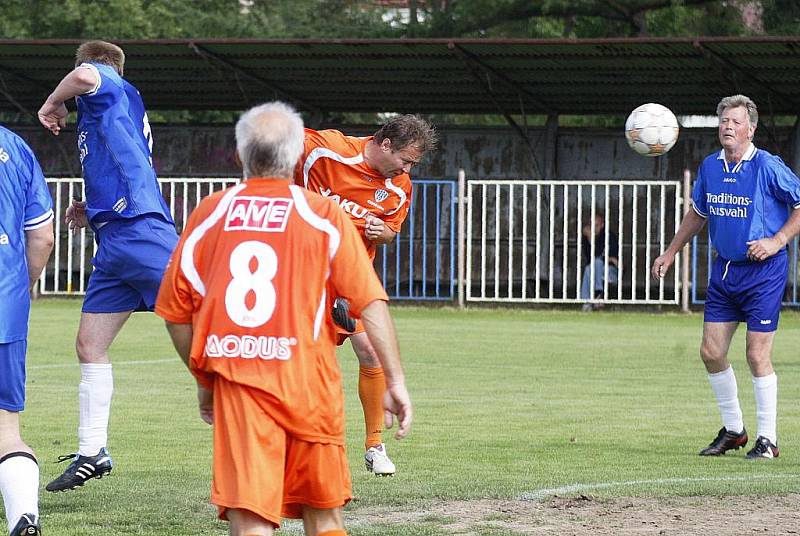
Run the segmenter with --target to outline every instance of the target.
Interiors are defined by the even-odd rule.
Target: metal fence
[[[452,301],[454,297],[456,257],[455,250],[457,241],[455,211],[457,200],[454,181],[434,180],[414,181],[411,210],[402,231],[392,244],[379,248],[375,264],[377,272],[381,276],[390,298],[402,300],[437,300]],[[64,223],[64,214],[72,199],[83,199],[83,183],[81,178],[56,178],[47,180],[54,203],[55,221],[55,240],[54,253],[39,282],[39,292],[44,295],[83,295],[92,269],[91,260],[96,250],[92,229],[83,229],[73,236]],[[177,231],[181,232],[188,216],[203,197],[239,182],[234,178],[167,178],[160,180],[163,195],[175,220]]]
[[[680,221],[681,185],[675,182],[652,181],[469,181],[467,189],[466,273],[466,301],[549,303],[595,302],[641,304],[679,304],[679,272],[675,271],[670,279],[654,283],[649,275],[649,267],[673,235]],[[596,216],[602,216],[603,230],[598,239],[607,244],[612,234],[618,237],[619,250],[616,258],[610,257],[608,247],[602,257],[602,271],[586,270],[589,260],[582,255],[581,240],[585,229],[591,237],[599,229],[594,222]],[[600,254],[600,246],[590,245],[590,258]],[[589,298],[581,297],[581,285],[588,284]],[[602,280],[600,293],[591,292],[598,287],[597,276]],[[616,281],[609,275],[617,271]]]
[[[410,213],[401,231],[391,244],[379,248],[375,265],[390,298],[404,300],[428,300],[451,301],[455,298],[457,252],[456,211],[458,200],[455,181],[439,180],[414,180]]]
[[[657,283],[649,277],[649,268],[676,231],[683,211],[683,196],[689,187],[688,176],[683,183],[663,181],[467,181],[462,180],[415,180],[410,215],[393,243],[379,248],[374,265],[392,300],[467,302],[661,304],[703,304],[713,255],[706,232],[694,237],[685,263],[677,258],[669,277]],[[54,253],[39,282],[39,293],[46,295],[79,295],[85,292],[96,247],[91,230],[85,229],[72,236],[62,219],[71,199],[83,197],[83,184],[80,178],[48,179],[56,216]],[[234,178],[193,178],[162,178],[162,190],[180,233],[188,216],[204,196],[239,182]],[[620,248],[616,259],[593,249],[587,255],[582,253],[581,241],[586,226],[592,235],[595,217],[602,214],[601,244],[615,234]],[[789,249],[789,278],[783,305],[800,306],[800,249],[796,238]],[[588,259],[600,255],[600,271],[586,270]],[[588,299],[581,296],[581,286],[591,289]]]

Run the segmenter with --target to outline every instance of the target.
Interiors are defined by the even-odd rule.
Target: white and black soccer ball
[[[627,118],[625,126],[625,135],[629,146],[638,153],[645,156],[658,156],[666,153],[672,148],[678,139],[679,131],[678,121],[670,109],[660,104],[654,103],[646,103],[634,109]]]

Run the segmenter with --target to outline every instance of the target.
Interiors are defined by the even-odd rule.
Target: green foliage
[[[764,15],[763,17],[766,33],[770,35],[796,35],[800,34],[800,4],[795,0],[764,0]]]

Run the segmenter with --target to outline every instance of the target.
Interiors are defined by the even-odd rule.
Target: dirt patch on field
[[[519,500],[487,500],[435,502],[413,511],[393,510],[387,508],[353,509],[346,512],[345,519],[348,526],[381,524],[426,526],[441,528],[452,534],[465,535],[646,535],[741,535],[754,534],[787,535],[800,534],[800,494],[778,497],[694,497],[603,499],[582,495],[575,497],[554,496],[543,501]]]

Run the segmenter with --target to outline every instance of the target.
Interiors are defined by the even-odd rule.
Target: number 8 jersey
[[[190,366],[195,375],[210,388],[214,375],[269,394],[269,414],[288,431],[306,441],[342,442],[344,429],[341,378],[335,354],[335,329],[329,315],[331,297],[325,292],[329,282],[335,295],[347,298],[355,315],[374,300],[389,300],[374,271],[355,228],[335,203],[281,179],[250,179],[241,184],[205,198],[191,216],[164,277],[155,309],[158,315],[173,323],[194,324]]]

